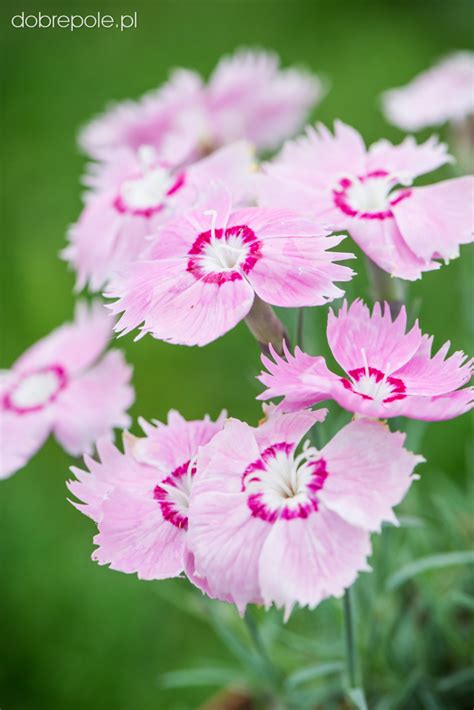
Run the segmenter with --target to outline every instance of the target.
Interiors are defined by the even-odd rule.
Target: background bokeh
[[[74,143],[77,129],[113,99],[136,97],[164,81],[171,66],[189,66],[208,74],[222,54],[242,45],[273,48],[286,64],[299,63],[325,75],[332,87],[313,117],[329,123],[337,116],[357,127],[369,142],[383,136],[399,141],[403,134],[383,121],[377,98],[383,89],[403,84],[443,53],[472,46],[473,4],[468,0],[357,1],[311,0],[169,0],[131,2],[25,2],[3,5],[3,80],[4,162],[1,271],[1,367],[7,367],[28,346],[72,315],[74,278],[58,257],[68,225],[77,217],[81,208],[79,178],[85,164]],[[228,659],[229,654],[206,621],[184,612],[175,601],[189,592],[186,582],[148,583],[99,567],[90,560],[94,526],[66,501],[65,481],[71,461],[51,439],[28,466],[1,486],[1,627],[0,704],[4,710],[111,708],[118,710],[192,709],[213,692],[213,685],[167,689],[159,679],[164,672],[191,667],[210,658]],[[218,413],[224,406],[234,415],[254,422],[260,417],[255,395],[259,352],[243,324],[206,349],[175,347],[148,338],[133,344],[131,336],[120,342],[134,368],[137,399],[131,414],[162,419],[172,406],[189,418]],[[471,420],[466,416],[411,435],[428,462],[405,510],[430,517],[434,533],[426,534],[412,521],[411,527],[382,534],[384,575],[418,555],[469,549],[469,492],[466,462]],[[463,682],[446,692],[441,706],[433,687],[469,665],[466,639],[445,639],[443,628],[453,628],[452,612],[440,606],[454,588],[467,598],[465,569],[450,567],[423,577],[426,586],[387,592],[381,581],[376,618],[365,604],[366,590],[361,587],[362,643],[369,644],[366,630],[384,620],[384,608],[397,603],[416,625],[414,634],[427,635],[421,613],[428,614],[430,654],[421,663],[421,677],[402,698],[384,707],[468,707]],[[464,248],[462,259],[426,276],[409,290],[411,303],[421,311],[423,330],[435,334],[438,345],[450,338],[457,349],[472,350],[472,249]],[[121,33],[116,29],[48,30],[11,29],[10,16],[21,11],[50,13],[138,12],[138,29]],[[397,683],[390,651],[373,641],[366,654],[366,684],[372,682],[377,698]],[[301,626],[314,638],[324,631],[336,645],[341,631],[337,602],[329,602],[310,615],[295,615],[288,628],[295,631]],[[326,314],[314,312],[308,325],[313,350],[317,349]],[[407,645],[407,670],[395,671],[406,678],[424,652]],[[361,261],[353,292],[369,297]],[[440,647],[453,643],[457,650],[447,662]],[[324,653],[315,649],[314,657],[324,661]],[[460,635],[467,630],[463,616]]]

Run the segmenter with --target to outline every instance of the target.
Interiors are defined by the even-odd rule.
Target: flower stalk
[[[368,258],[366,258],[367,272],[371,288],[372,294],[374,300],[388,303],[393,318],[397,316],[405,300],[405,284],[400,280],[391,276],[390,274],[383,270]]]
[[[354,626],[353,609],[351,593],[351,589],[349,588],[345,590],[343,599],[344,623],[346,651],[347,672],[350,690],[357,687],[356,676],[357,671],[356,654]]]
[[[247,607],[243,618],[256,652],[261,661],[263,669],[271,686],[273,687],[277,686],[280,680],[280,672],[273,664],[268,655],[264,645],[256,622],[251,610]]]
[[[278,354],[283,354],[283,343],[289,344],[289,338],[286,328],[276,315],[272,307],[256,295],[251,309],[245,319],[245,321],[250,331],[257,341],[262,351],[268,354],[269,348],[271,344]]]

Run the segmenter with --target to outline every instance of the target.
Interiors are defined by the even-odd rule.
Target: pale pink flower
[[[263,51],[238,50],[234,55],[222,57],[206,85],[198,73],[186,70],[173,71],[169,81],[160,89],[145,95],[141,100],[121,102],[85,127],[80,136],[80,144],[85,151],[96,158],[105,158],[118,148],[126,146],[136,150],[142,144],[154,145],[162,159],[178,164],[186,162],[228,143],[241,139],[249,139],[260,150],[274,149],[285,139],[295,134],[303,125],[312,106],[320,100],[323,94],[322,82],[315,76],[298,69],[280,69],[277,55]]]
[[[206,444],[222,428],[225,412],[213,423],[207,416],[203,420],[187,421],[177,412],[170,411],[167,424],[139,421],[146,437],[135,437],[125,433],[123,438],[124,452],[120,452],[110,441],[102,440],[98,443],[99,461],[85,456],[86,471],[75,467],[71,469],[77,479],[68,482],[68,488],[82,503],[73,503],[78,509],[97,523],[99,532],[93,540],[97,547],[92,556],[100,564],[109,564],[110,568],[127,573],[136,573],[140,579],[161,579],[181,575],[185,566],[189,498],[196,472],[196,457],[200,447]]]
[[[108,297],[119,299],[109,307],[116,313],[123,313],[115,329],[124,334],[141,325],[141,337],[147,333],[168,342],[187,345],[206,345],[231,329],[249,313],[256,293],[266,303],[282,307],[322,305],[344,294],[333,282],[350,280],[353,275],[352,269],[333,263],[353,255],[328,251],[345,237],[314,236],[322,231],[315,222],[288,210],[250,208],[233,210],[230,193],[218,186],[209,196],[208,204],[165,224],[147,260],[137,261],[111,282]]]
[[[3,372],[0,382],[0,433],[1,449],[0,478],[6,478],[25,465],[52,432],[68,454],[77,455],[89,452],[98,436],[112,435],[113,427],[126,427],[130,421],[126,411],[134,400],[134,391],[130,384],[131,368],[127,365],[121,352],[113,351],[102,354],[112,336],[112,320],[102,304],[96,303],[89,309],[81,302],[77,307],[74,322],[60,327],[28,349],[14,364],[10,370]]]
[[[325,222],[332,230],[346,230],[370,259],[391,275],[410,280],[418,279],[423,272],[439,268],[439,259],[449,260],[459,256],[459,246],[473,240],[472,202],[474,183],[472,176],[442,181],[429,186],[411,187],[414,179],[437,168],[451,160],[445,145],[432,138],[418,146],[411,136],[396,146],[383,139],[366,149],[360,134],[350,127],[336,120],[333,136],[323,125],[307,129],[307,135],[286,144],[278,158],[264,167],[264,174],[258,180],[259,205],[266,206],[276,205],[301,210]]]
[[[417,76],[407,85],[384,92],[382,99],[385,115],[391,123],[406,131],[417,131],[426,127],[440,125],[448,121],[458,123],[474,113],[474,52],[462,51],[447,56],[430,68]]]
[[[226,147],[187,168],[173,170],[157,158],[156,150],[149,146],[144,146],[136,152],[126,149],[117,151],[114,159],[102,165],[93,165],[86,181],[91,189],[86,195],[84,209],[78,221],[69,231],[69,244],[62,252],[63,258],[71,264],[77,273],[76,289],[81,290],[88,281],[93,292],[100,290],[115,272],[122,269],[137,258],[148,245],[147,238],[175,214],[198,204],[203,192],[207,191],[211,182],[218,180],[224,182],[237,202],[247,199],[254,166],[252,149],[248,143],[242,141]]]
[[[261,358],[269,373],[263,372],[259,378],[268,389],[258,398],[265,399],[284,396],[281,408],[288,411],[300,409],[328,399],[334,399],[345,409],[362,415],[384,419],[399,416],[431,421],[449,419],[460,415],[472,408],[474,401],[474,387],[459,389],[471,379],[474,363],[459,350],[447,358],[450,342],[445,343],[435,355],[431,354],[433,338],[422,334],[417,321],[410,331],[406,332],[406,312],[404,306],[396,319],[392,321],[389,307],[376,303],[372,312],[359,300],[355,300],[348,309],[345,301],[337,316],[330,310],[327,329],[328,342],[335,359],[345,372],[339,376],[329,370],[323,357],[313,357],[296,348],[294,356],[286,349],[285,360],[273,352],[274,362],[266,357]]]
[[[193,105],[200,103],[202,92],[202,80],[196,72],[183,69],[173,71],[168,81],[161,87],[146,94],[137,101],[127,100],[110,105],[106,111],[88,123],[79,133],[79,143],[84,152],[96,159],[103,160],[113,158],[117,149],[128,148],[135,151],[143,145],[149,145],[158,151],[160,158],[173,166],[177,166],[186,160],[200,157],[202,150],[196,151],[197,146],[194,131],[185,136],[177,119]]]
[[[273,414],[265,424],[255,429],[236,419],[229,419],[222,430],[198,456],[198,473],[194,482],[189,510],[188,546],[192,554],[195,574],[206,580],[207,590],[212,596],[234,602],[242,613],[248,603],[283,606],[287,618],[295,604],[313,608],[329,595],[338,597],[354,582],[359,571],[368,570],[367,559],[371,551],[370,532],[379,531],[384,521],[397,523],[392,508],[400,502],[411,484],[413,469],[422,459],[403,449],[404,434],[390,432],[383,423],[360,420],[345,426],[320,452],[306,440],[300,447],[300,442],[315,422],[324,420],[326,410],[306,411],[291,414]]]

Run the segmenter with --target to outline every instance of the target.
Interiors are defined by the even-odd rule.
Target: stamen
[[[174,486],[168,483],[160,482],[159,487],[169,494],[174,502],[179,504],[187,508],[189,500],[188,495],[182,488],[178,486]]]
[[[370,375],[368,362],[365,348],[362,347],[361,350],[362,357],[365,373],[365,374],[368,378]]]
[[[186,479],[188,486],[188,490],[192,489],[191,488],[192,482],[192,478],[195,471],[197,460],[197,453],[189,462],[187,469],[186,475]]]
[[[210,229],[211,233],[211,238],[214,242],[216,240],[216,236],[215,232],[217,219],[217,211],[210,209],[212,210],[203,211],[205,212],[202,214],[211,216],[211,225]]]
[[[147,170],[156,162],[157,156],[156,151],[154,147],[150,145],[141,145],[138,149],[137,154],[138,160],[143,171]]]

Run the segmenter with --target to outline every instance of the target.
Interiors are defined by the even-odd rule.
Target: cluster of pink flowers
[[[250,603],[281,607],[287,618],[295,604],[312,607],[328,596],[340,596],[368,566],[372,536],[385,522],[398,524],[394,511],[416,477],[413,470],[423,459],[404,448],[404,434],[392,431],[383,420],[400,416],[428,420],[448,420],[473,406],[473,388],[466,387],[474,366],[461,351],[448,356],[449,342],[432,356],[432,338],[422,334],[417,321],[408,331],[406,309],[393,318],[388,304],[375,303],[372,313],[359,299],[329,314],[326,338],[342,372],[331,372],[324,359],[293,348],[271,307],[296,308],[323,306],[345,295],[341,286],[356,274],[345,262],[355,255],[335,249],[349,235],[382,272],[410,281],[458,256],[460,245],[472,241],[472,176],[449,179],[426,186],[413,186],[418,177],[452,161],[446,146],[433,137],[420,145],[410,136],[396,146],[383,139],[367,149],[358,131],[336,120],[334,134],[320,124],[294,139],[323,90],[319,78],[297,69],[280,69],[276,56],[263,52],[242,51],[221,60],[207,84],[194,72],[178,69],[162,88],[136,102],[118,104],[81,131],[80,144],[93,160],[87,169],[85,205],[61,256],[76,270],[76,290],[102,291],[112,302],[79,307],[73,324],[63,326],[28,350],[1,379],[0,428],[6,445],[0,473],[6,477],[24,465],[52,431],[68,453],[84,456],[86,470],[75,466],[68,487],[77,500],[73,504],[97,524],[95,561],[148,580],[186,575],[204,594],[236,604],[241,614]],[[265,405],[265,420],[256,428],[223,413],[215,420],[188,421],[172,410],[166,423],[140,421],[144,437],[124,432],[122,452],[113,442],[113,428],[129,426],[127,410],[134,400],[129,368],[118,351],[102,354],[114,330],[123,335],[133,331],[175,344],[204,346],[228,332],[244,319],[264,349],[261,399],[281,398],[278,404]],[[330,399],[356,416],[320,449],[311,437],[328,412],[313,406]],[[276,150],[287,139],[280,153],[260,166],[255,151]],[[458,86],[459,107],[466,91]]]
[[[74,504],[98,524],[93,559],[118,571],[138,574],[140,579],[161,579],[186,573],[192,582],[211,597],[235,603],[242,613],[248,603],[283,606],[287,616],[295,603],[313,607],[329,595],[340,596],[361,570],[368,570],[367,559],[370,554],[370,532],[379,530],[384,521],[397,523],[392,509],[403,497],[413,479],[413,469],[422,458],[403,449],[404,435],[390,432],[383,423],[360,420],[347,425],[319,452],[308,439],[298,448],[311,426],[325,418],[326,410],[285,413],[272,412],[265,423],[256,428],[222,414],[215,423],[208,420],[186,422],[177,412],[170,412],[167,424],[140,422],[146,437],[125,436],[123,454],[108,441],[98,442],[100,461],[85,458],[89,471],[73,468],[76,478],[68,483],[71,492],[83,502]]]

